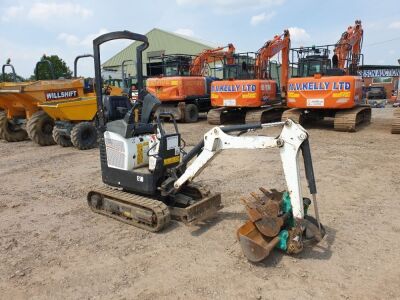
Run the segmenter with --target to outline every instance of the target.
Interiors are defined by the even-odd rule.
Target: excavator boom
[[[190,66],[190,70],[189,71],[191,76],[204,76],[206,64],[212,63],[219,60],[227,59],[227,64],[232,64],[233,60],[233,55],[235,51],[235,48],[233,44],[229,44],[224,47],[217,47],[219,48],[205,50],[195,57]],[[228,50],[223,50],[226,49]]]
[[[359,58],[361,50],[363,37],[363,31],[362,26],[360,20],[356,20],[354,26],[349,26],[347,30],[343,33],[340,39],[335,46],[333,60],[333,66],[342,69],[347,69],[347,74],[353,73],[351,68],[347,68],[346,64],[349,60],[349,55],[351,54],[350,62],[353,68],[357,66],[359,62]]]

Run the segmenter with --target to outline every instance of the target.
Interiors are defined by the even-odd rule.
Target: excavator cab
[[[292,72],[294,73],[292,77],[307,77],[314,76],[314,74],[319,74],[326,75],[332,67],[331,60],[329,57],[330,52],[328,47],[322,46],[319,47],[314,46],[310,47],[304,47],[291,49],[292,53],[292,65],[293,61],[297,61],[297,66],[294,68],[292,68]],[[294,56],[298,56],[296,60],[293,59]]]
[[[315,74],[327,74],[328,71],[331,67],[331,60],[326,56],[311,55],[304,58],[300,59],[299,64],[299,77],[307,77],[312,76]]]
[[[173,54],[167,55],[156,56],[149,58],[149,62],[148,64],[149,68],[148,72],[149,76],[155,76],[160,75],[169,77],[174,76],[189,76],[190,64],[193,58],[191,55],[181,54]]]
[[[239,53],[233,55],[233,62],[229,63],[225,57],[222,67],[223,71],[223,79],[250,79],[254,78],[255,53],[251,52],[245,53]],[[232,60],[232,58],[229,59]]]

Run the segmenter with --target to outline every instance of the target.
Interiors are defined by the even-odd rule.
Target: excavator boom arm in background
[[[351,53],[351,65],[354,69],[359,63],[359,59],[361,52],[362,43],[363,37],[363,29],[360,20],[356,20],[354,26],[349,26],[347,30],[343,33],[339,41],[336,43],[334,51],[333,66],[344,70],[346,67],[346,61]],[[348,75],[350,70],[347,70]]]
[[[273,39],[266,42],[262,48],[258,50],[256,58],[256,65],[255,63],[256,71],[256,79],[268,79],[265,71],[267,69],[269,62],[272,57],[280,52],[282,52],[281,80],[281,90],[286,93],[286,89],[289,73],[289,62],[290,40],[290,35],[289,30],[284,30],[284,33],[281,35],[276,35]]]
[[[191,64],[189,69],[190,75],[195,76],[203,76],[204,72],[205,64],[211,63],[216,61],[222,59],[226,58],[228,64],[232,64],[234,61],[233,55],[235,51],[235,48],[233,44],[229,44],[224,47],[217,47],[219,48],[205,50],[195,57]],[[226,49],[228,50],[223,50]]]

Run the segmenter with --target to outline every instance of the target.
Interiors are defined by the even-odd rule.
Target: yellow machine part
[[[96,111],[96,102],[95,93],[84,93],[84,78],[78,78],[76,79],[45,80],[30,82],[6,83],[0,83],[0,109],[7,110],[7,118],[20,117],[25,117],[29,119],[35,112],[41,109],[45,110],[51,117],[57,120],[88,121],[94,118]],[[64,99],[49,99],[49,96],[60,91],[73,91],[76,96],[72,98]],[[111,95],[121,95],[123,90],[119,87],[111,86]]]
[[[84,97],[66,101],[54,102],[46,102],[38,105],[51,117],[56,120],[81,121],[91,121],[95,117],[97,109],[96,104],[96,96],[91,96],[89,97]]]
[[[97,110],[97,106],[96,97],[95,93],[91,93],[86,97],[81,97],[73,99],[57,101],[47,102],[42,103],[38,105],[40,107],[52,118],[55,120],[70,121],[89,121],[93,120],[96,114]],[[124,91],[118,87],[112,86],[111,95],[121,95]]]
[[[93,94],[84,94],[83,89],[84,83],[82,78],[78,78],[76,79],[45,80],[30,82],[6,83],[0,86],[0,108],[6,110],[8,118],[19,117],[25,117],[29,119],[35,112],[39,110],[38,104],[49,101],[48,96],[50,94],[56,93],[60,91],[74,91],[77,97],[90,96]]]

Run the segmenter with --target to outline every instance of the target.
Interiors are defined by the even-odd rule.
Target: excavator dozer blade
[[[273,248],[277,245],[279,241],[279,237],[269,238],[263,236],[252,221],[248,221],[238,229],[237,233],[237,237],[241,246],[243,252],[249,261],[254,262],[259,262],[265,259],[269,254]]]
[[[212,217],[223,207],[221,203],[221,193],[216,193],[218,194],[213,194],[209,195],[196,203],[185,208],[173,207],[169,207],[172,218],[176,220],[181,221],[188,225],[195,225]]]

